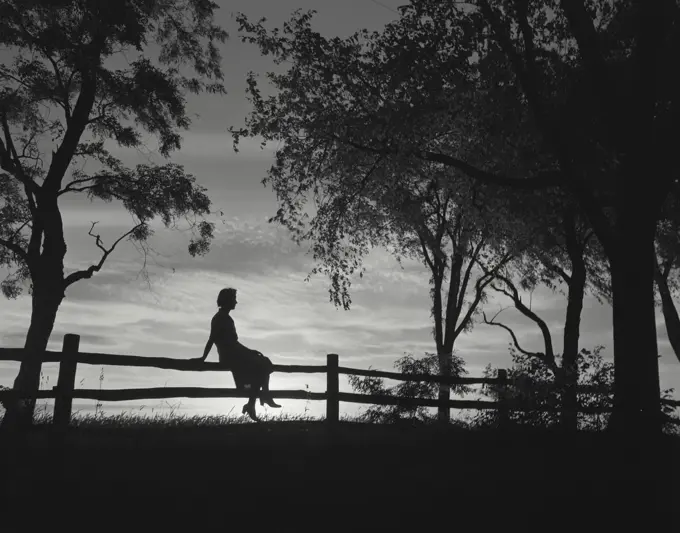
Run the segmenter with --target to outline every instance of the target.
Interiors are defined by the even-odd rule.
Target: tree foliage
[[[403,398],[433,399],[437,398],[439,387],[437,383],[417,381],[403,381],[393,386],[386,386],[383,378],[364,377],[349,374],[348,379],[350,385],[355,392],[368,395],[380,395]],[[374,423],[428,423],[434,421],[434,417],[426,407],[411,407],[396,405],[392,406],[382,405],[371,405],[358,417],[362,420]],[[416,358],[412,354],[408,354],[394,362],[394,367],[400,374],[441,375],[440,360],[436,353],[426,353],[423,357]],[[454,354],[451,361],[451,376],[462,377],[468,373],[464,368],[464,360],[459,356]],[[456,385],[452,387],[452,393],[460,395],[470,392],[470,388],[463,385]]]
[[[522,409],[510,411],[510,418],[514,424],[553,428],[560,424],[561,410],[561,392],[550,369],[538,359],[517,350],[514,346],[510,345],[509,350],[514,365],[508,370],[509,388],[505,391],[493,385],[485,385],[485,393],[495,400],[500,400],[501,396]],[[580,350],[578,358],[578,409],[602,410],[600,413],[579,413],[578,418],[578,426],[580,430],[591,431],[601,431],[606,428],[614,402],[614,365],[602,357],[603,346],[596,346],[592,350],[584,348]],[[662,411],[666,418],[664,429],[667,433],[677,434],[679,419],[676,411],[677,407],[670,403],[663,403]],[[493,411],[484,411],[474,417],[474,423],[483,426],[497,424],[497,414]],[[485,368],[483,376],[489,378],[495,377],[497,370],[490,365]],[[663,400],[671,400],[674,389],[667,389],[662,392]],[[559,353],[556,358],[558,366],[562,366]]]

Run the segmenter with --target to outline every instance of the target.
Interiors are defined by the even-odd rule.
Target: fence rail
[[[509,410],[523,410],[512,405],[506,399],[509,382],[506,369],[499,369],[497,378],[451,377],[423,374],[406,374],[368,369],[361,369],[339,366],[337,354],[327,354],[327,365],[274,365],[275,372],[292,373],[326,373],[327,381],[326,392],[311,392],[303,390],[271,390],[273,398],[326,401],[326,422],[333,423],[339,421],[339,402],[412,407],[444,407],[450,409],[498,410],[501,420],[507,419]],[[55,399],[53,424],[64,428],[70,423],[73,399],[89,399],[101,401],[124,401],[144,399],[191,398],[241,398],[249,396],[247,391],[223,388],[187,387],[134,388],[126,389],[75,389],[77,364],[157,368],[185,371],[230,371],[229,365],[203,362],[198,359],[187,360],[159,357],[79,352],[79,335],[65,334],[61,352],[45,350],[42,363],[59,363],[58,383],[52,390],[40,390],[30,396],[20,395],[24,399]],[[339,378],[340,374],[363,376],[405,381],[419,381],[452,385],[465,384],[482,384],[501,386],[501,399],[497,401],[476,400],[426,399],[339,392]],[[0,361],[21,361],[24,350],[17,348],[0,348]],[[579,412],[592,414],[610,412],[605,408],[580,407]],[[579,387],[579,393],[602,393],[608,391],[595,387]],[[12,397],[17,398],[15,391],[0,391],[0,399]],[[665,400],[665,404],[680,406],[680,401]],[[542,411],[559,411],[559,408],[541,407]]]

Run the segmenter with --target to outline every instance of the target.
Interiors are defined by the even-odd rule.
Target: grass
[[[180,413],[180,404],[167,404],[111,415],[99,403],[92,413],[75,413],[65,435],[52,432],[50,407],[43,405],[37,411],[35,428],[19,441],[0,438],[0,499],[8,510],[28,494],[42,496],[39,504],[65,502],[69,509],[93,509],[104,522],[121,513],[150,513],[155,519],[173,521],[178,513],[190,511],[195,532],[199,521],[215,520],[233,527],[239,516],[257,520],[255,531],[262,530],[262,520],[275,519],[278,530],[286,519],[300,529],[334,530],[339,519],[353,517],[352,530],[370,527],[365,516],[373,516],[377,529],[406,530],[407,516],[414,516],[419,524],[408,530],[424,530],[426,522],[446,520],[452,525],[468,514],[483,517],[535,517],[566,501],[574,515],[626,509],[625,498],[637,497],[635,509],[648,508],[653,516],[675,507],[680,469],[680,439],[670,436],[648,445],[619,441],[605,433],[560,434],[549,430],[523,427],[501,430],[462,422],[445,428],[432,424],[369,424],[347,417],[333,430],[320,419],[305,414],[294,416],[258,410],[263,421],[257,425],[243,415],[189,416]]]
[[[523,428],[501,431],[490,428],[366,424],[346,418],[333,430],[321,420],[305,416],[268,416],[258,425],[241,416],[194,416],[134,413],[109,416],[100,411],[95,415],[76,415],[66,435],[53,434],[48,413],[42,415],[31,434],[19,442],[0,441],[0,470],[3,474],[2,487],[13,491],[1,498],[7,509],[24,494],[49,494],[52,504],[62,499],[69,508],[97,510],[100,521],[125,512],[136,517],[141,513],[172,522],[177,513],[191,511],[193,531],[201,530],[197,522],[219,520],[232,525],[242,517],[260,520],[275,519],[277,530],[288,520],[298,529],[332,530],[342,518],[353,517],[352,531],[360,524],[369,528],[366,516],[372,516],[378,528],[404,529],[408,516],[418,519],[417,531],[427,522],[476,513],[489,518],[519,513],[534,517],[553,508],[565,496],[574,500],[575,511],[589,514],[622,506],[618,495],[645,493],[654,515],[666,505],[675,506],[673,483],[680,471],[680,441],[670,436],[654,444],[653,450],[627,445],[599,432],[567,436],[545,430]]]

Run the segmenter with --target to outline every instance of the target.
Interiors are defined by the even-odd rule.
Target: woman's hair
[[[232,288],[225,288],[220,291],[217,298],[217,306],[222,307],[226,305],[231,301],[235,300],[236,296],[236,289]]]

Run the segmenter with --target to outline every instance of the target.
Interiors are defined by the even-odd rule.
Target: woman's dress
[[[262,385],[269,374],[273,373],[273,365],[271,360],[258,351],[248,348],[239,342],[234,322],[228,312],[220,309],[214,316],[211,322],[211,339],[216,346],[218,351],[220,363],[224,364],[231,369],[237,388],[242,388],[245,384]]]

